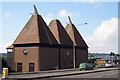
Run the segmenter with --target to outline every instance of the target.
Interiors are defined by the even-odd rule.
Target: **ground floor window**
[[[22,72],[22,63],[17,63],[17,72]]]
[[[34,63],[29,63],[29,72],[34,72]]]

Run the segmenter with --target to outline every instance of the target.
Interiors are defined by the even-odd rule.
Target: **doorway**
[[[34,63],[29,63],[29,72],[34,72]]]
[[[17,63],[17,72],[22,72],[22,63]]]

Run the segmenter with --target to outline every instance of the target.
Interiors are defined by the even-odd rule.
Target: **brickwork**
[[[21,48],[15,48],[14,53],[15,51],[15,65],[16,63],[15,67],[15,71],[17,71],[17,63],[22,63],[22,71],[25,72],[29,72],[29,63],[34,63],[35,65],[35,72],[39,71],[38,63],[39,59],[39,52],[38,54],[39,48],[37,47],[23,47]],[[24,49],[28,50],[28,54],[26,55],[24,55],[23,50],[26,50]]]
[[[56,66],[60,66],[60,68],[72,68],[73,66],[73,43],[78,47],[79,47],[82,49],[76,49],[76,67],[78,67],[81,62],[87,62],[88,58],[88,53],[87,49],[88,47],[84,40],[74,25],[74,24],[71,23],[67,25],[65,29],[64,28],[60,22],[59,20],[54,20],[49,24],[49,28],[46,24],[41,15],[39,15],[35,6],[34,4],[34,9],[35,13],[33,14],[29,20],[12,45],[6,49],[10,49],[9,48],[14,50],[13,53],[8,53],[8,62],[9,66],[15,70],[16,72],[19,67],[19,71],[21,71],[21,64],[22,66],[22,72],[29,72],[29,63],[31,63],[30,70],[33,70],[33,64],[34,66],[34,70],[35,72],[43,70],[48,70],[55,69]],[[28,54],[24,54],[24,50],[28,50],[27,51]],[[83,49],[82,48],[86,48],[85,50]]]
[[[58,56],[59,58],[58,53],[58,48],[42,47],[40,47],[40,51],[39,56],[40,64],[39,68],[40,66],[40,70],[49,70],[54,69],[54,67],[59,65],[58,62]]]
[[[8,62],[7,63],[8,65],[12,72],[14,69],[13,70],[14,60],[14,56],[13,52],[9,52],[7,55]]]
[[[73,59],[72,55],[73,57],[73,53],[72,49],[60,48],[60,68],[64,69],[65,68],[71,68],[71,67],[73,63]]]
[[[88,62],[88,52],[89,51],[85,50],[76,49],[76,67],[78,68],[80,63]]]

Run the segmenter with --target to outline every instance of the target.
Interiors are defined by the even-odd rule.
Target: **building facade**
[[[2,73],[2,55],[0,53],[0,77]]]
[[[29,20],[14,42],[11,46],[7,48],[8,52],[8,64],[11,69],[11,70],[19,72],[29,72],[33,71],[36,72],[44,70],[61,69],[69,68],[73,68],[74,63],[73,61],[74,59],[76,63],[75,64],[76,68],[80,66],[78,65],[83,62],[87,62],[88,60],[88,48],[85,42],[82,37],[74,26],[71,26],[71,23],[67,25],[67,28],[70,28],[70,31],[63,27],[59,20],[52,20],[48,26],[46,24],[42,17],[38,13],[36,8],[34,4],[34,13]],[[73,52],[75,48],[75,58],[74,56],[73,58]],[[73,45],[76,44],[76,45],[74,49],[73,50]],[[75,33],[73,29],[72,28],[74,27],[75,29]],[[74,36],[70,36],[74,34]],[[73,33],[70,32],[72,31]],[[74,38],[75,40],[72,39]]]

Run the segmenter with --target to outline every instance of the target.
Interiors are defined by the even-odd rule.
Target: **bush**
[[[7,62],[7,57],[2,57],[2,68],[7,67],[8,67]]]

